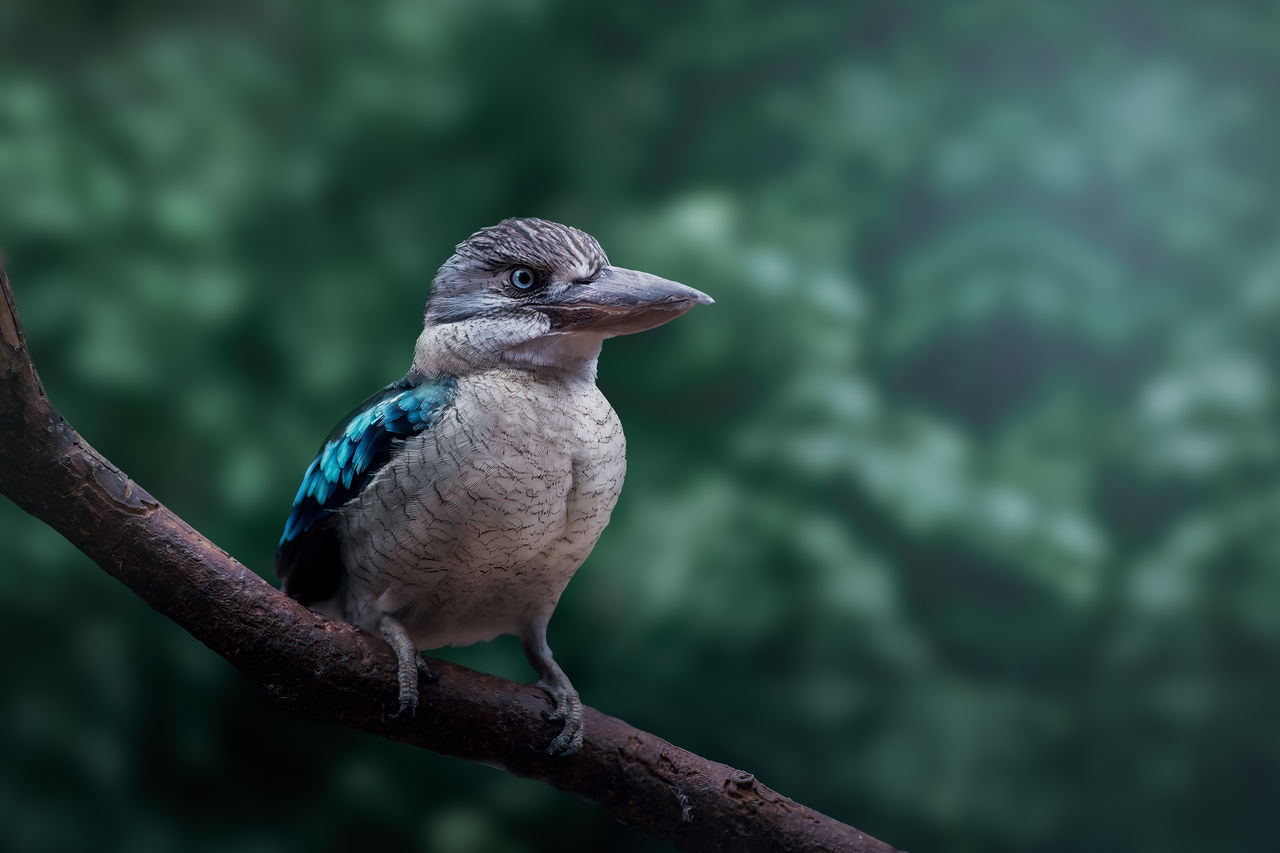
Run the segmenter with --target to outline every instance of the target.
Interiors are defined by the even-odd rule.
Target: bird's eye
[[[515,269],[510,273],[509,278],[510,283],[515,287],[521,290],[527,290],[535,284],[536,280],[536,275],[529,269],[524,267]]]

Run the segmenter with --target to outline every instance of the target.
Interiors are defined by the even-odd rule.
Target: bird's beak
[[[650,329],[675,319],[697,304],[713,304],[714,300],[708,295],[688,286],[653,275],[628,269],[610,266],[604,268],[594,280],[575,284],[554,301],[540,303],[537,307],[552,319],[554,329],[567,332],[592,330],[610,336],[629,334]]]

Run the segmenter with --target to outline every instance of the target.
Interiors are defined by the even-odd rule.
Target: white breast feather
[[[413,438],[343,513],[346,526],[344,561],[348,567],[347,618],[373,631],[382,613],[394,613],[422,649],[468,644],[519,631],[536,615],[549,615],[571,577],[588,555],[608,521],[625,475],[625,443],[616,414],[591,380],[534,382],[524,371],[499,370],[460,379],[454,404],[432,430]]]

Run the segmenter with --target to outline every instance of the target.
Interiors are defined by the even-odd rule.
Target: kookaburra
[[[611,266],[596,240],[575,228],[528,217],[481,229],[460,244],[434,277],[408,374],[370,397],[334,429],[305,473],[277,550],[276,567],[286,593],[332,617],[342,619],[385,638],[398,660],[399,713],[417,708],[420,650],[485,641],[502,634],[516,634],[563,726],[546,751],[569,754],[582,743],[582,706],[576,691],[553,657],[546,640],[547,625],[566,585],[590,552],[609,520],[625,478],[625,442],[619,419],[596,385],[597,360],[604,338],[651,329],[713,299],[700,291],[653,275]]]

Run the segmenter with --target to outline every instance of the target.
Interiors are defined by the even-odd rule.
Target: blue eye
[[[536,281],[536,276],[529,268],[517,268],[510,273],[509,278],[510,283],[515,287],[522,290],[526,290],[532,287]]]

